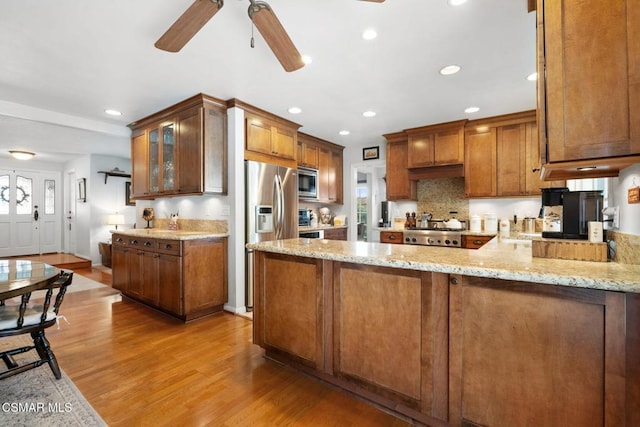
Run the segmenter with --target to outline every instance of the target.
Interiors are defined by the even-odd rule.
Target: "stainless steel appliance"
[[[245,161],[245,186],[246,201],[245,224],[245,242],[249,243],[292,238],[298,238],[298,219],[295,214],[298,210],[298,198],[297,187],[298,181],[297,170],[280,166],[251,161]],[[247,299],[246,303],[249,310],[253,307],[253,251],[247,249],[246,254],[245,282]]]
[[[303,168],[301,166],[298,170],[298,198],[310,200],[314,200],[318,199],[318,170],[309,168]]]
[[[299,232],[299,237],[302,238],[315,238],[320,239],[324,238],[324,230],[312,230],[310,231],[303,231]]]
[[[309,209],[298,209],[298,225],[301,227],[306,226],[310,226],[311,222],[311,213]]]
[[[381,204],[381,218],[382,222],[381,226],[384,227],[390,227],[391,225],[390,210],[389,201],[382,201]]]
[[[543,190],[542,195],[543,217],[543,226],[542,237],[570,239],[588,239],[588,221],[602,222],[603,218],[603,196],[601,191],[569,191],[565,188],[552,188]]]
[[[466,227],[466,221],[460,221],[461,228],[452,229],[444,227],[444,221],[429,220],[429,228],[411,228],[403,230],[403,240],[405,244],[429,246],[462,247],[462,232]]]

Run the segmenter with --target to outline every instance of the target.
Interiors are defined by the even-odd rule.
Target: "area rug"
[[[4,426],[62,427],[73,426],[106,426],[106,424],[63,371],[61,380],[56,380],[48,365],[42,366],[0,381],[0,424]],[[30,344],[30,339],[24,336],[0,338],[0,349],[4,350]],[[16,356],[16,360],[20,363],[34,359],[35,351]],[[4,363],[0,362],[0,369],[5,369]]]

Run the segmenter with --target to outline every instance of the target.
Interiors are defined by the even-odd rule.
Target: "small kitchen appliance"
[[[551,188],[542,190],[543,220],[543,226],[542,237],[549,238],[576,239],[588,240],[588,221],[602,222],[603,196],[601,191],[570,191],[566,188]]]

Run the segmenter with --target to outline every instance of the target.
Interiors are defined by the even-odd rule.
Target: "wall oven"
[[[299,199],[318,199],[318,170],[309,168],[298,168],[298,195]]]

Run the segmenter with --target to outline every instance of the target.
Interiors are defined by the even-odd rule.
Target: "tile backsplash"
[[[464,186],[464,178],[456,177],[458,178],[446,178],[424,179],[418,181],[417,191],[418,191],[417,213],[419,214],[424,212],[431,213],[434,219],[446,219],[451,216],[449,212],[454,211],[458,212],[457,217],[461,219],[469,219],[469,201],[465,199]]]

